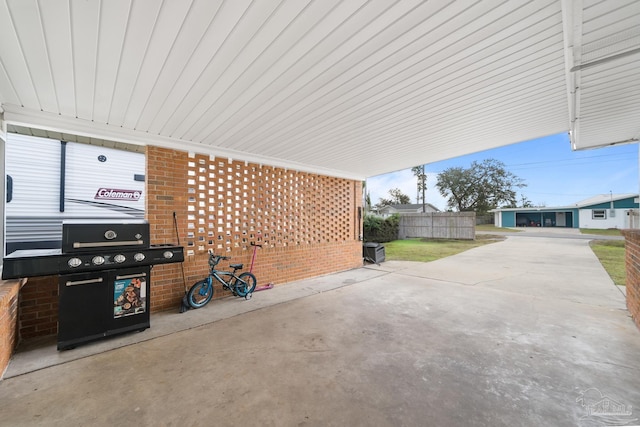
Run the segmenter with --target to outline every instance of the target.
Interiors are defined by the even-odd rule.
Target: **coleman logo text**
[[[141,192],[136,190],[111,189],[107,188],[99,188],[94,198],[94,199],[107,200],[128,200],[135,201],[139,200],[141,196]]]

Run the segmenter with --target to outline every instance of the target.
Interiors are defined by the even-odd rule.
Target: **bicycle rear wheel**
[[[187,297],[188,302],[191,307],[195,309],[200,308],[207,304],[212,298],[213,294],[213,286],[210,285],[207,279],[203,279],[192,286],[188,292]]]
[[[244,297],[252,293],[255,289],[257,283],[257,279],[252,273],[248,272],[244,272],[238,276],[238,278],[235,282],[235,291],[240,297]]]

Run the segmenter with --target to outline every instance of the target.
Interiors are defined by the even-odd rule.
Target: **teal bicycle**
[[[209,249],[209,263],[210,273],[206,278],[195,283],[190,289],[187,294],[187,300],[190,307],[195,309],[203,307],[212,299],[214,291],[213,283],[214,279],[221,283],[224,289],[232,291],[235,296],[243,297],[247,300],[251,298],[252,294],[256,287],[257,281],[256,277],[250,272],[244,272],[238,275],[237,271],[243,269],[243,264],[230,264],[229,266],[233,271],[218,270],[216,267],[221,260],[229,260],[230,257],[216,255]]]

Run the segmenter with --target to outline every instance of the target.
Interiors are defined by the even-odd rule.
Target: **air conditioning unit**
[[[369,242],[363,244],[363,257],[369,262],[378,264],[385,261],[385,250],[384,246],[379,243]]]

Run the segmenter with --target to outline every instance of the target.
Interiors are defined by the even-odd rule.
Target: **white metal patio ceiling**
[[[405,0],[0,0],[0,100],[6,125],[137,144],[151,144],[344,177],[361,178],[570,130],[575,149],[636,141],[640,135],[640,2],[636,0],[435,1]]]

